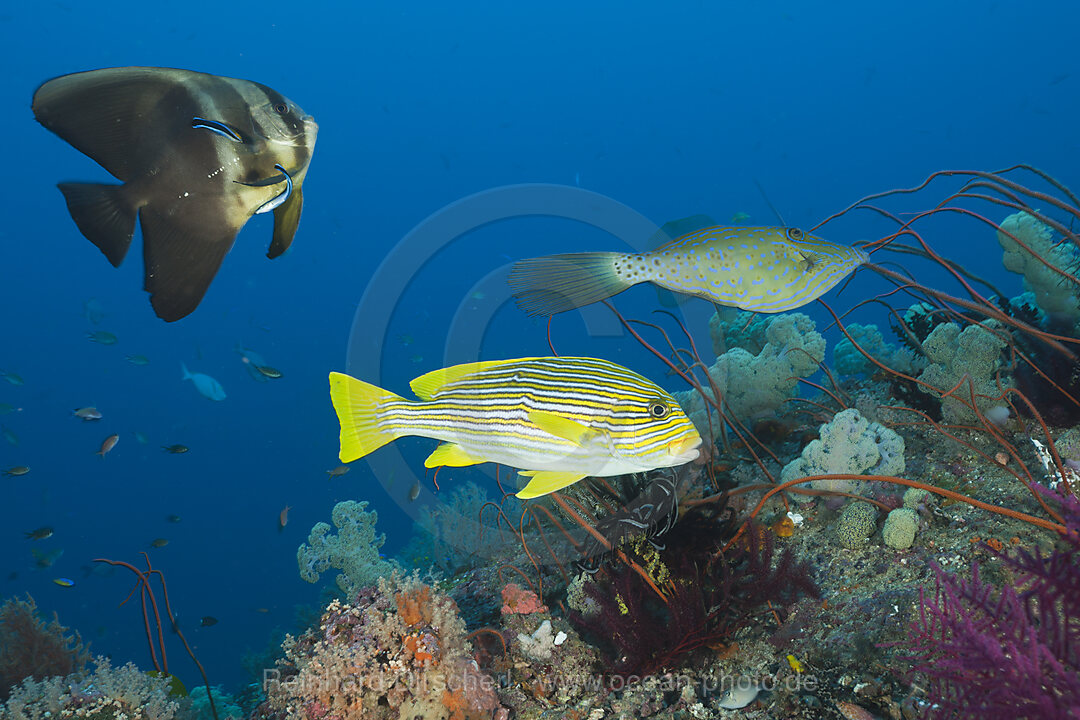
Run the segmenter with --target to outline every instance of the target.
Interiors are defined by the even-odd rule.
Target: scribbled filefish
[[[69,211],[81,232],[117,267],[123,261],[132,240],[136,218],[140,219],[144,241],[145,286],[157,316],[173,322],[191,313],[200,302],[240,229],[255,214],[274,211],[275,221],[269,258],[284,254],[293,240],[303,206],[302,187],[319,129],[313,119],[280,93],[259,83],[176,69],[145,67],[121,67],[69,74],[45,82],[34,94],[32,109],[37,121],[101,165],[124,185],[60,182]]]
[[[339,373],[330,373],[331,397],[341,425],[341,462],[351,462],[402,436],[423,436],[444,441],[425,461],[425,467],[465,466],[492,461],[521,469],[521,475],[532,478],[517,496],[530,499],[556,491],[589,476],[606,477],[684,464],[697,458],[701,437],[673,397],[644,377],[607,360],[578,357],[543,357],[471,363],[433,371],[411,381],[411,389],[422,401],[410,401],[372,385]]]
[[[827,292],[869,259],[865,250],[833,243],[791,227],[705,227],[673,240],[653,251],[633,254],[598,252],[554,255],[517,261],[512,267],[508,281],[518,304],[529,315],[549,316],[603,300],[637,284],[648,281],[674,292],[698,296],[721,305],[762,313],[778,313],[801,307]]]

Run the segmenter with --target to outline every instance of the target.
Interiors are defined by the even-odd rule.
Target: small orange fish
[[[286,527],[288,520],[288,513],[291,508],[291,506],[286,505],[280,512],[278,520],[279,524],[279,531],[284,529]]]
[[[118,442],[120,435],[114,434],[106,438],[103,442],[100,449],[96,454],[97,454],[104,458],[106,454],[112,450]]]

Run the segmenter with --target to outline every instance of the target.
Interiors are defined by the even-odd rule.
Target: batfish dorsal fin
[[[281,205],[274,209],[274,225],[272,241],[267,254],[268,258],[273,259],[279,257],[290,247],[297,230],[303,206],[303,198],[302,187],[294,186],[291,196]]]
[[[416,378],[410,382],[411,389],[418,397],[424,400],[431,400],[435,393],[448,384],[464,377],[483,370],[505,364],[509,361],[503,360],[483,361],[458,365],[429,372]],[[522,360],[514,360],[515,364]]]
[[[91,71],[62,76],[46,82],[35,91],[32,107],[36,119],[45,127],[97,162],[118,179],[127,182],[141,172],[140,162],[156,156],[161,151],[162,137],[173,134],[176,123],[190,126],[191,117],[200,113],[186,84],[202,73],[171,69],[130,67]],[[168,118],[160,110],[168,108]]]
[[[214,219],[212,213],[200,213],[197,208],[191,208],[186,224],[179,224],[175,215],[162,215],[152,206],[142,207],[139,214],[143,237],[145,274],[144,289],[151,294],[151,303],[157,315],[168,323],[179,320],[192,312],[201,301],[227,253],[231,248],[239,228]]]

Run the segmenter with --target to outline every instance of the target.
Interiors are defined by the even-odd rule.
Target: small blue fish
[[[225,391],[219,382],[213,378],[203,373],[190,373],[185,364],[182,363],[183,380],[191,380],[199,394],[213,401],[223,401],[226,397]]]
[[[53,578],[53,582],[57,585],[63,587],[72,587],[75,585],[75,581],[71,579],[64,577]]]

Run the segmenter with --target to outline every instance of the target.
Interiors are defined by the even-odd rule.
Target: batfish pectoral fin
[[[515,495],[520,499],[530,499],[549,494],[575,483],[588,476],[584,473],[572,471],[524,471],[519,474],[532,478],[527,485]]]
[[[536,410],[528,413],[528,419],[538,427],[551,435],[566,440],[579,446],[584,446],[600,439],[603,435],[602,431],[590,428],[577,421],[550,412]]]
[[[483,463],[485,460],[472,457],[459,445],[455,443],[443,443],[437,447],[425,461],[425,467],[429,468],[441,466],[461,467]]]
[[[58,187],[64,196],[71,216],[83,235],[97,246],[115,268],[120,266],[130,246],[134,233],[137,210],[124,196],[124,186],[86,183],[60,183]]]
[[[157,315],[168,323],[179,320],[192,312],[201,301],[240,229],[221,220],[214,208],[185,208],[183,213],[176,212],[165,215],[151,206],[144,206],[139,213],[143,235],[145,272],[144,289],[151,294],[151,303]]]
[[[268,258],[273,259],[283,254],[290,247],[297,230],[303,206],[303,199],[302,186],[294,185],[290,194],[286,201],[274,209],[274,227],[272,241],[267,254]]]

